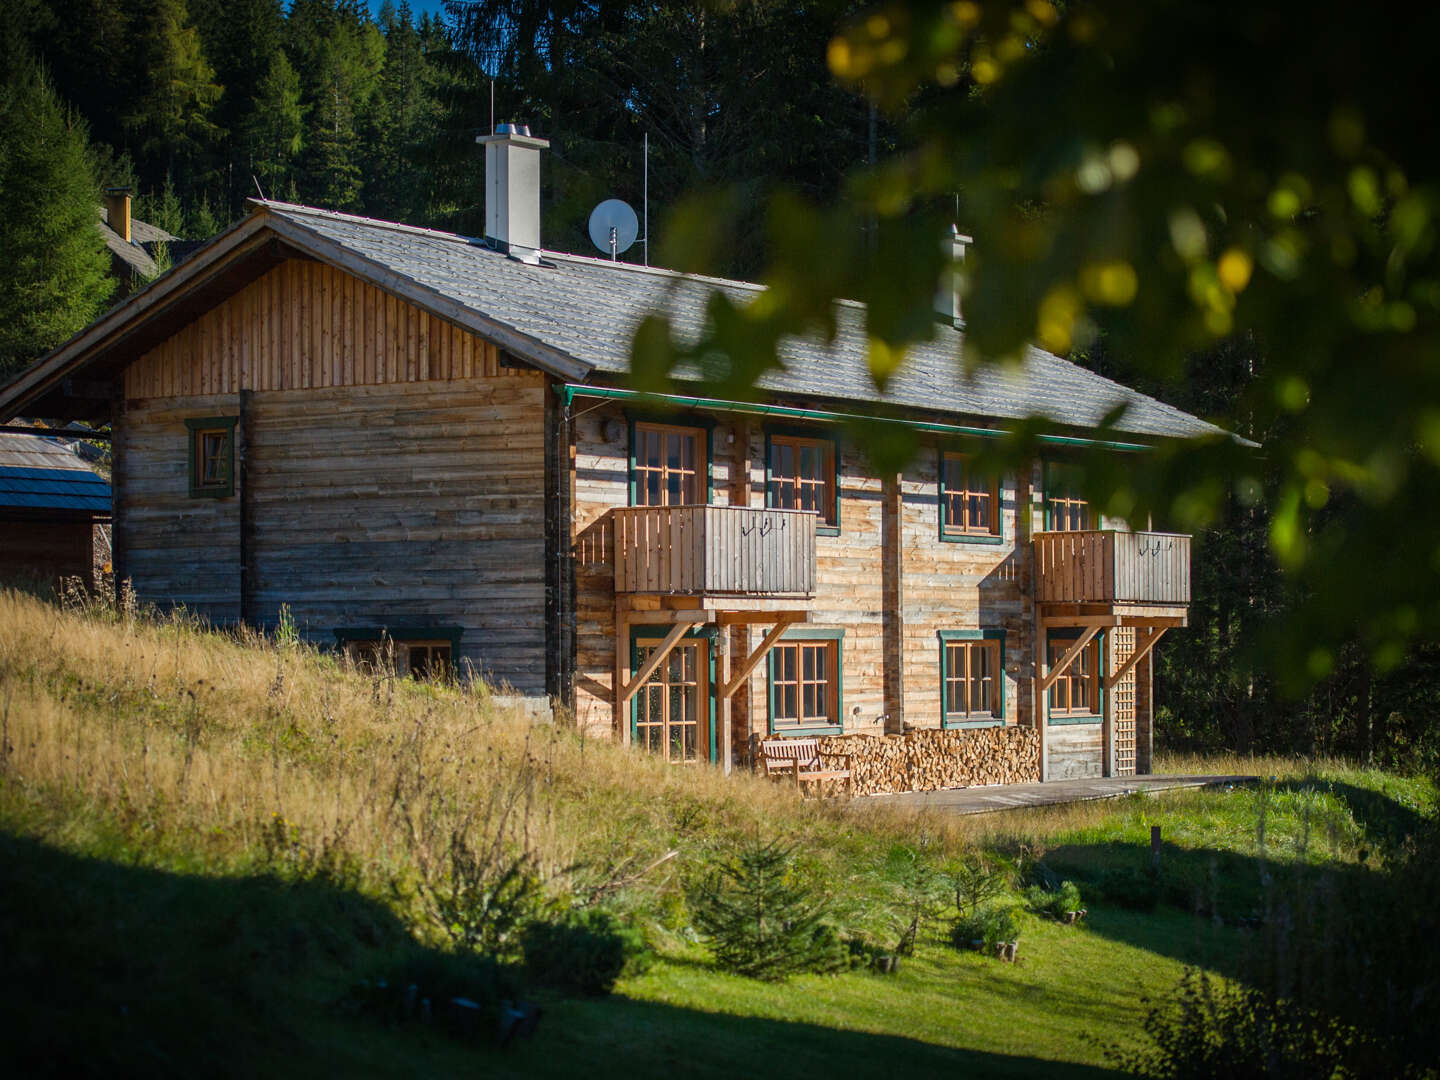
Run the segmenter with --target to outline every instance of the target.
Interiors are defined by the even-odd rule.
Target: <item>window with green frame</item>
[[[990,726],[1004,723],[1004,630],[939,631],[942,727],[967,727]]]
[[[1086,531],[1096,528],[1096,518],[1087,500],[1083,497],[1081,485],[1081,474],[1078,466],[1064,463],[1047,462],[1044,469],[1045,515],[1045,528],[1050,531]]]
[[[982,473],[975,469],[971,456],[951,451],[941,451],[939,465],[939,505],[940,535],[943,540],[964,540],[999,543],[1002,539],[1000,485],[998,476]]]
[[[188,452],[189,493],[192,498],[225,498],[234,495],[234,433],[237,417],[187,418],[185,422],[189,441]]]
[[[843,728],[842,656],[843,630],[829,631],[808,629],[791,636],[788,632],[767,656],[768,672],[770,733],[775,734],[837,733]]]
[[[767,430],[766,505],[774,508],[812,511],[818,514],[818,528],[822,534],[839,534],[839,505],[837,475],[837,449],[834,440],[819,437],[810,432],[788,429]]]
[[[1091,639],[1067,669],[1051,685],[1047,698],[1047,714],[1051,723],[1074,723],[1099,722],[1103,710],[1102,651],[1104,632]],[[1047,670],[1052,670],[1080,636],[1081,630],[1051,631],[1047,637]]]

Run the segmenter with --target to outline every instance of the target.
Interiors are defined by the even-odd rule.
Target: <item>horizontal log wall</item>
[[[238,394],[132,400],[114,426],[115,457],[124,462],[123,477],[116,490],[120,511],[116,519],[114,544],[122,556],[123,573],[130,578],[141,602],[182,606],[220,624],[240,619],[240,489],[237,476],[236,495],[226,499],[192,498],[189,494],[189,434],[184,421],[189,418],[238,415]]]
[[[1048,724],[1046,732],[1046,759],[1045,780],[1058,780],[1101,777],[1104,773],[1104,737],[1102,724],[1098,723]]]
[[[284,263],[143,357],[126,372],[127,406],[115,436],[126,468],[118,535],[126,569],[143,601],[182,603],[220,623],[244,617],[271,626],[285,603],[306,636],[330,646],[336,626],[458,625],[463,628],[459,661],[523,694],[545,693],[544,405],[547,381],[536,371],[503,365],[495,348],[320,263]],[[189,497],[187,417],[238,416],[243,388],[248,419],[236,430],[244,459],[230,499]],[[241,502],[248,516],[246,612],[241,613]],[[183,393],[196,387],[221,388],[223,392]]]
[[[854,791],[857,795],[940,790],[960,787],[1035,782],[1039,780],[1039,742],[1035,729],[1011,726],[974,729],[917,731],[901,735],[880,736],[866,735],[827,737],[821,739],[821,755],[849,754]]]
[[[905,723],[918,728],[940,728],[942,721],[940,631],[989,629],[1005,631],[1004,720],[1014,724],[1019,719],[1020,686],[1031,675],[1030,636],[1015,541],[1017,522],[1015,480],[1006,476],[1000,487],[1002,543],[939,540],[938,450],[927,450],[908,468],[902,479]]]
[[[67,576],[80,576],[87,584],[91,581],[95,566],[93,539],[95,527],[87,517],[74,520],[46,521],[0,514],[0,574],[7,576],[33,576],[52,580]]]

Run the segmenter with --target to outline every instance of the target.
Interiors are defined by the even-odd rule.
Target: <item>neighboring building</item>
[[[130,189],[112,188],[105,191],[105,203],[99,210],[99,227],[111,259],[111,276],[119,282],[114,299],[122,299],[155,278],[179,258],[171,247],[179,242],[178,238],[158,227],[132,217],[132,199]]]
[[[745,761],[753,735],[950,732],[911,740],[970,765],[909,774],[912,785],[1148,772],[1151,740],[1150,646],[1169,628],[1186,624],[1189,537],[1138,532],[1098,519],[1075,491],[1066,456],[1101,437],[1123,454],[1172,438],[1221,434],[1208,423],[1033,348],[1020,367],[960,371],[958,317],[948,297],[937,335],[880,394],[869,379],[859,305],[840,304],[835,342],[792,341],[751,402],[712,400],[680,378],[671,397],[640,396],[627,383],[630,333],[643,313],[667,308],[682,326],[698,326],[711,289],[744,301],[757,287],[540,250],[538,177],[542,140],[507,133],[487,141],[487,242],[283,203],[255,202],[252,214],[0,390],[0,418],[17,412],[114,421],[115,567],[145,601],[181,603],[217,621],[273,626],[284,603],[308,636],[370,658],[390,640],[409,668],[474,670],[520,696],[561,704],[581,727],[639,743],[679,761]],[[1067,432],[1018,475],[977,475],[971,454],[1006,424],[1038,411]],[[925,452],[901,474],[878,475],[844,424],[879,410],[922,439]],[[1121,436],[1094,434],[1103,417],[1124,401]]]
[[[64,576],[80,576],[89,584],[97,564],[96,533],[110,520],[111,486],[76,454],[73,443],[75,436],[59,431],[53,436],[0,432],[0,575],[57,579]]]

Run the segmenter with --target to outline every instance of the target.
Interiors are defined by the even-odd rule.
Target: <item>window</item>
[[[406,674],[417,679],[450,679],[454,673],[454,663],[462,630],[458,627],[429,627],[397,628],[392,632],[383,627],[340,628],[334,631],[346,654],[357,667],[365,672]]]
[[[838,730],[841,725],[840,632],[833,637],[783,640],[773,648],[769,656],[771,732],[790,731]]]
[[[978,474],[969,458],[959,453],[945,452],[941,454],[940,475],[940,513],[942,537],[953,539],[999,539],[1001,535],[999,485],[997,477]]]
[[[700,428],[680,427],[638,421],[633,428],[633,444],[632,505],[651,506],[699,505],[708,502],[708,463],[706,459],[706,431]]]
[[[1088,501],[1081,496],[1080,472],[1077,466],[1051,463],[1045,466],[1045,493],[1046,529],[1053,531],[1086,531],[1095,527],[1094,520]]]
[[[942,726],[949,727],[990,725],[1004,722],[1004,704],[1003,630],[941,631],[941,668]]]
[[[1049,712],[1052,717],[1094,719],[1101,713],[1100,651],[1103,634],[1097,634],[1084,648],[1067,669],[1050,687],[1048,702]],[[1051,671],[1075,642],[1078,634],[1052,635],[1048,641],[1048,664]]]
[[[838,531],[838,504],[836,484],[836,451],[834,441],[790,433],[773,433],[768,436],[767,482],[767,507],[813,511],[819,515],[819,525]]]
[[[236,417],[213,417],[185,420],[189,438],[189,490],[191,497],[225,498],[234,494],[234,429],[237,421]]]

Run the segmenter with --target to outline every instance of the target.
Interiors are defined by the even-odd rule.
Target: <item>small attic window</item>
[[[189,493],[192,498],[226,498],[234,495],[234,432],[237,417],[210,417],[206,418],[190,418],[185,421],[189,437]]]

